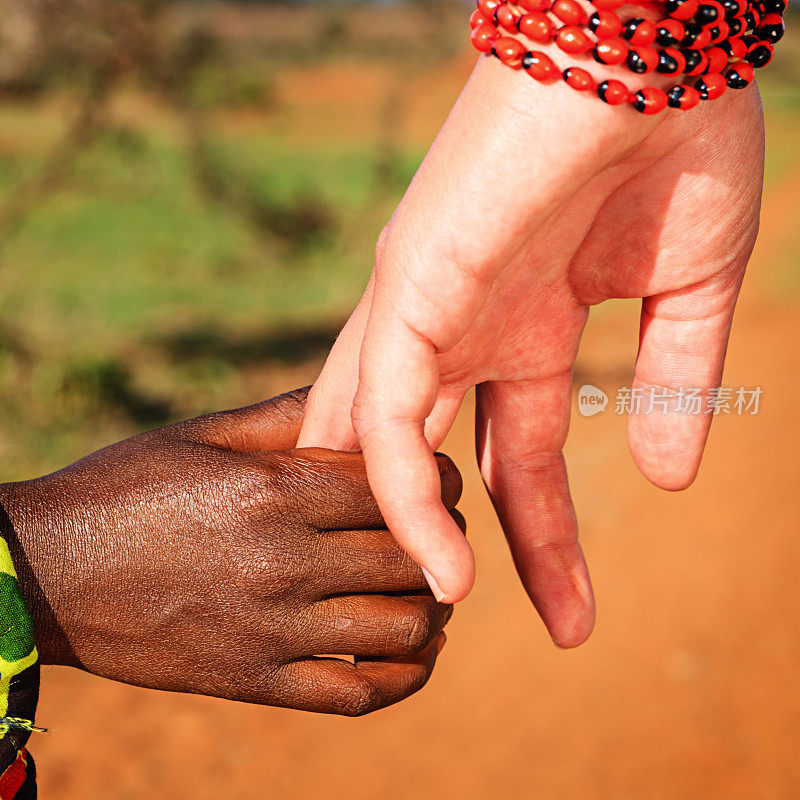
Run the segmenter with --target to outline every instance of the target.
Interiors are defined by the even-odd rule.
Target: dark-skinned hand
[[[107,678],[140,686],[320,712],[359,715],[393,704],[421,689],[431,674],[452,608],[435,602],[418,567],[388,533],[369,489],[362,456],[322,450],[292,450],[299,434],[306,394],[303,390],[242,410],[218,413],[150,432],[101,450],[56,473],[34,480],[0,486],[3,521],[35,624],[42,664],[68,664]],[[461,494],[461,478],[449,459],[438,457],[444,505],[452,511]],[[354,662],[324,655],[355,655]]]

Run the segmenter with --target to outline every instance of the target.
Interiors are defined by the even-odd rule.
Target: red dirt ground
[[[428,687],[407,703],[365,719],[342,720],[133,689],[62,668],[45,670],[39,719],[56,731],[35,741],[43,797],[65,800],[144,798],[349,798],[522,798],[792,798],[800,795],[800,690],[795,680],[800,662],[800,537],[797,530],[800,426],[796,412],[800,335],[796,303],[772,299],[764,276],[800,206],[800,171],[772,190],[764,217],[766,225],[738,315],[725,382],[729,386],[762,386],[763,410],[757,417],[720,417],[697,485],[680,496],[660,492],[638,475],[626,450],[623,420],[612,413],[575,421],[568,451],[574,493],[598,598],[599,621],[591,643],[575,652],[557,652],[524,597],[473,464],[469,410],[462,413],[448,447],[465,472],[464,510],[479,560],[479,582],[472,596],[456,612],[437,671]],[[591,321],[581,362],[581,379],[612,391],[628,382],[636,340],[637,308],[622,303]]]

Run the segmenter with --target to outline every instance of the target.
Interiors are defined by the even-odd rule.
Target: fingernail
[[[437,601],[441,603],[445,600],[445,595],[432,575],[423,567],[422,571]]]
[[[441,652],[445,645],[447,640],[447,635],[443,632],[441,632],[437,640],[437,656]]]

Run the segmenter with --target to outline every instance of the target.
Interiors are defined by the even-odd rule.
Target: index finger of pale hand
[[[474,561],[471,550],[458,526],[442,504],[440,475],[432,450],[425,436],[425,421],[435,406],[439,387],[439,375],[435,349],[431,343],[407,327],[396,317],[386,315],[369,326],[362,353],[360,381],[353,412],[354,425],[364,454],[370,485],[388,527],[398,541],[425,571],[437,600],[456,603],[468,594],[474,581]]]

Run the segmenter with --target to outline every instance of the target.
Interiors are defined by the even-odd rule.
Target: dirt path
[[[800,538],[797,531],[800,431],[796,412],[800,335],[797,301],[774,309],[765,303],[760,275],[781,244],[781,233],[796,223],[800,197],[800,171],[769,196],[761,245],[737,322],[725,383],[764,387],[763,410],[757,417],[719,419],[712,434],[708,457],[697,485],[683,495],[662,494],[637,474],[626,449],[623,420],[611,414],[575,421],[569,447],[572,483],[598,597],[599,621],[592,643],[573,653],[556,652],[524,597],[473,465],[469,409],[459,419],[448,448],[466,471],[465,511],[479,559],[479,587],[456,613],[438,671],[424,692],[400,707],[360,720],[339,720],[131,689],[66,670],[46,670],[39,718],[56,732],[36,741],[43,798],[97,798],[242,798],[298,799],[317,795],[354,800],[416,798],[638,798],[788,798],[800,795],[800,691],[795,680],[800,659]],[[636,307],[624,304],[590,322],[581,376],[601,386],[625,385],[636,340]],[[235,732],[235,746],[221,746],[221,733]]]

